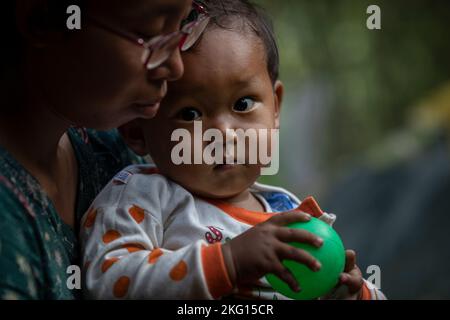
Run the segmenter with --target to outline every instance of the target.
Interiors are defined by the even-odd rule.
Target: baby
[[[281,299],[287,298],[273,290],[264,278],[267,273],[275,274],[295,291],[301,290],[301,286],[281,262],[286,259],[298,261],[316,272],[321,268],[320,262],[303,250],[290,246],[288,242],[299,242],[320,248],[324,240],[303,230],[293,230],[286,227],[289,223],[309,220],[312,215],[330,224],[335,221],[335,216],[323,212],[311,197],[303,202],[286,190],[257,183],[263,164],[259,161],[252,163],[238,161],[235,157],[232,162],[208,164],[173,163],[173,151],[179,142],[173,140],[173,134],[177,129],[189,133],[194,140],[194,128],[201,122],[202,130],[217,129],[225,135],[231,129],[279,129],[283,85],[278,79],[278,52],[271,23],[263,12],[244,0],[217,0],[206,2],[211,20],[200,41],[189,51],[183,54],[186,69],[183,79],[169,85],[169,93],[156,117],[151,120],[138,120],[121,127],[121,132],[130,147],[139,155],[151,155],[155,164],[128,167],[117,175],[99,195],[83,218],[81,235],[85,276],[85,290],[89,298],[112,299],[217,299],[231,296],[244,298]],[[339,281],[344,290],[339,290],[339,298],[370,299],[384,298],[383,294],[361,277],[361,273],[355,265],[355,254],[348,250],[346,268]],[[236,143],[234,137],[225,139],[223,146]],[[193,155],[195,149],[182,151]],[[202,151],[209,145],[203,141]],[[224,152],[227,161],[230,153]]]

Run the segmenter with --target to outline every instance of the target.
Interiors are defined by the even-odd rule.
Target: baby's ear
[[[275,127],[278,129],[280,126],[280,122],[281,110],[284,93],[284,87],[283,83],[279,80],[278,79],[275,83],[274,88],[274,95],[275,101],[274,105],[275,109]]]
[[[118,129],[124,140],[130,149],[132,149],[137,155],[141,156],[145,156],[149,153],[146,146],[147,146],[144,131],[139,119],[127,123],[123,125]]]

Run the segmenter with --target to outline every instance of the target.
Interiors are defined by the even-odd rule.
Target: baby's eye
[[[255,108],[256,103],[253,99],[249,97],[245,97],[238,100],[233,107],[233,110],[240,113],[247,113],[251,111]]]
[[[186,107],[179,111],[179,112],[176,117],[184,121],[189,122],[195,121],[200,119],[202,115],[202,113],[198,110],[192,107]]]

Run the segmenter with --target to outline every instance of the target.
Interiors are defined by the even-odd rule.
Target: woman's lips
[[[158,102],[148,103],[134,103],[133,105],[138,111],[142,118],[153,118],[157,113],[159,109],[160,105],[160,101],[156,101]]]

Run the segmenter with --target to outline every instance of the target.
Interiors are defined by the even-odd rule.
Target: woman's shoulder
[[[136,155],[129,149],[116,129],[107,131],[100,131],[82,128],[72,128],[67,132],[70,138],[77,157],[79,169],[79,188],[78,207],[77,214],[80,219],[95,198],[100,192],[115,175],[126,167],[133,164],[140,164],[144,163],[144,159]]]
[[[117,162],[125,163],[124,167],[133,164],[140,164],[145,162],[144,159],[136,155],[128,148],[117,129],[115,129],[104,131],[82,128],[74,128],[69,129],[68,133],[74,146],[78,152],[91,153],[95,155],[107,155]]]
[[[71,128],[68,133],[75,151],[78,160],[80,177],[82,179],[88,177],[94,178],[94,172],[96,180],[94,184],[99,184],[99,187],[103,187],[117,172],[130,165],[135,164],[141,164],[145,163],[144,159],[136,155],[129,149],[116,129],[107,131],[98,131],[90,129],[78,128]]]
[[[75,237],[73,230],[66,226],[58,216],[49,199],[35,178],[22,166],[15,159],[8,151],[0,146],[0,251],[0,270],[9,276],[0,278],[0,298],[11,299],[41,299],[45,297],[70,299],[74,298],[74,293],[65,287],[66,267],[76,262]]]
[[[0,238],[0,245],[2,253],[0,256],[0,268],[3,274],[9,275],[0,281],[0,299],[14,300],[21,299],[39,299],[38,286],[31,272],[36,272],[41,276],[40,269],[31,270],[31,260],[36,260],[35,254],[39,249],[36,245],[35,241],[26,242],[26,239],[32,240],[33,236],[33,228],[31,222],[33,218],[31,214],[20,202],[12,187],[6,185],[5,178],[0,176],[0,227],[1,231]]]
[[[49,205],[48,199],[43,192],[42,189],[36,180],[29,173],[7,150],[0,146],[0,213],[3,215],[10,212],[12,213],[25,211],[29,216],[34,216],[38,206],[46,209]],[[14,208],[16,210],[6,210],[10,207]],[[17,207],[21,208],[20,211]]]
[[[7,219],[16,218],[24,220],[28,217],[34,217],[35,215],[34,210],[28,202],[26,195],[21,192],[17,187],[13,185],[11,181],[7,178],[0,171],[0,208],[1,220],[4,221]],[[4,222],[1,227],[9,227],[9,225],[3,226]]]
[[[35,203],[30,195],[25,193],[13,184],[0,171],[0,248],[1,252],[0,259],[0,269],[5,276],[0,278],[0,299],[42,299],[46,297],[56,299],[74,299],[76,294],[64,286],[67,266],[73,264],[76,259],[74,235],[53,219],[50,211],[38,211],[39,203]]]

